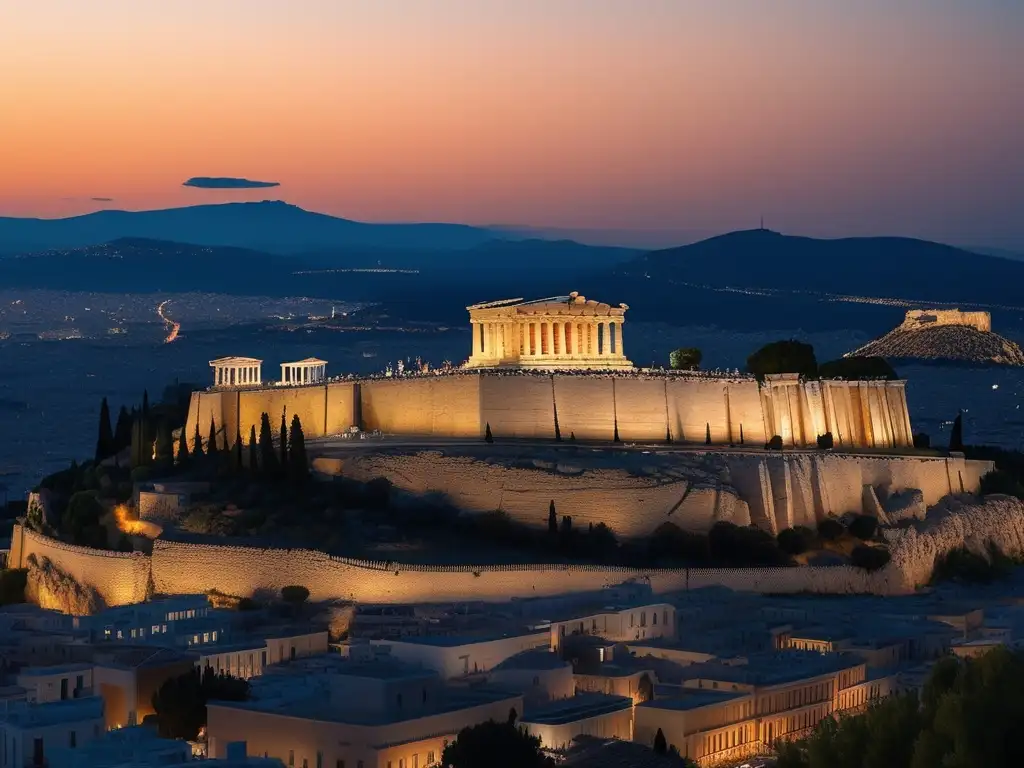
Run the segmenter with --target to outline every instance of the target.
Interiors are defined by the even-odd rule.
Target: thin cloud
[[[223,177],[193,177],[184,182],[182,186],[206,189],[246,189],[274,187],[279,186],[280,182],[251,180],[243,178]]]
[[[113,202],[115,198],[105,197],[92,197],[90,201],[101,202]]]

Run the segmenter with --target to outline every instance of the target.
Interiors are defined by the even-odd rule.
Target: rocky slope
[[[874,356],[888,358],[909,358],[979,363],[994,363],[1006,365],[1024,365],[1024,351],[1014,342],[996,333],[981,331],[968,326],[952,325],[940,325],[931,327],[912,329],[901,326],[850,354],[854,356]]]

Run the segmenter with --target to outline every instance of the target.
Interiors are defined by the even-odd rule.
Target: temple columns
[[[554,338],[552,324],[549,319],[549,321],[542,324],[544,335],[544,345],[541,350],[541,353],[545,356],[551,356],[553,353],[553,342]]]

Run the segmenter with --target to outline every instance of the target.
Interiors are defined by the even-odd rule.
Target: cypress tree
[[[162,467],[168,467],[173,466],[173,440],[171,430],[169,424],[165,421],[161,421],[157,429],[155,448],[156,454],[156,461]]]
[[[101,404],[97,441],[95,453],[95,461],[99,462],[117,452],[116,449],[109,408],[107,398],[103,397]]]
[[[964,447],[963,436],[962,411],[960,411],[954,421],[952,427],[949,448],[950,451],[962,452]]]
[[[204,455],[204,451],[197,418],[194,432],[192,454],[194,456],[200,456]]]
[[[742,423],[740,423],[739,428],[739,441],[742,446],[744,443],[744,436],[743,427]]]
[[[134,468],[148,465],[151,461],[152,457],[152,444],[146,440],[146,434],[141,416],[137,416],[133,424],[131,442],[131,467]]]
[[[177,457],[177,462],[178,466],[183,466],[187,464],[189,460],[189,453],[188,442],[186,436],[185,427],[183,426],[180,431],[179,435]]]
[[[154,438],[152,428],[150,422],[150,410],[149,405],[148,390],[144,390],[141,413],[142,427],[143,431],[142,433],[143,441],[152,444]]]
[[[238,471],[242,470],[242,437],[240,432],[240,428],[236,428],[236,438],[232,449],[231,462],[233,470]]]
[[[280,428],[279,442],[279,469],[282,475],[287,475],[289,469],[288,452],[288,436],[285,413],[283,410]]]
[[[207,455],[213,456],[218,453],[217,434],[215,421],[212,415],[211,418],[210,426],[207,449]]]
[[[711,437],[710,424],[706,422],[706,430],[705,445],[711,445],[712,443]]]
[[[302,482],[308,477],[309,471],[307,457],[304,442],[304,436],[299,416],[295,413],[292,420],[289,441],[289,473],[294,482]]]
[[[130,446],[131,442],[132,426],[133,420],[127,408],[122,405],[119,412],[114,433],[114,452],[117,453]]]
[[[617,417],[614,422],[613,441],[615,443],[619,443],[621,442],[618,428]]]
[[[556,534],[558,531],[558,520],[554,500],[552,499],[549,504],[548,525],[548,530],[550,534]]]
[[[654,739],[653,750],[656,754],[662,755],[667,754],[668,748],[666,738],[661,728],[658,728]]]
[[[257,437],[255,425],[251,425],[249,438],[248,453],[248,468],[250,472],[255,473],[258,471],[258,452]]]
[[[264,412],[261,416],[261,420],[259,436],[260,462],[260,469],[264,475],[269,477],[276,474],[277,458],[274,449],[272,431],[268,414]]]
[[[493,443],[493,437],[489,423],[486,423],[485,436],[484,438],[486,443]]]

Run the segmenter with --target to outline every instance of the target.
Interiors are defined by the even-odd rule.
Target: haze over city
[[[282,199],[309,209],[365,221],[441,221],[600,231],[589,239],[622,240],[617,230],[654,231],[656,244],[667,245],[765,222],[780,231],[818,236],[899,234],[965,245],[1024,248],[1024,71],[1019,62],[1024,6],[1012,0],[800,1],[561,0],[496,3],[456,0],[363,3],[344,0],[307,0],[296,6],[272,1],[184,0],[172,4],[114,0],[51,0],[0,7],[0,68],[17,76],[0,78],[0,101],[6,105],[0,157],[0,215],[59,217],[105,208],[136,210],[232,200]],[[182,186],[193,177],[230,177],[280,184],[270,190]]]

